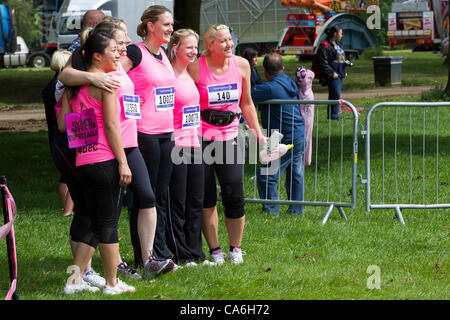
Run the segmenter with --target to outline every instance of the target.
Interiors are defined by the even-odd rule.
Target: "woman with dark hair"
[[[115,91],[107,91],[88,84],[75,87],[69,87],[64,91],[62,107],[58,117],[58,127],[63,133],[68,125],[68,142],[78,140],[76,155],[76,165],[80,176],[90,224],[77,235],[78,243],[74,256],[73,264],[79,271],[85,269],[98,245],[100,251],[106,282],[102,293],[112,295],[135,291],[135,287],[129,286],[117,278],[117,262],[119,258],[118,228],[119,216],[118,203],[121,188],[130,184],[132,176],[124,149],[119,122],[118,112],[120,108]],[[83,61],[86,72],[105,73],[117,70],[119,63],[120,53],[116,42],[111,34],[106,32],[100,32],[90,35],[83,47]],[[76,272],[69,279],[64,289],[64,294],[71,294],[86,290],[92,292],[99,291],[97,287],[92,287],[83,281],[81,272]],[[86,130],[88,126],[90,131],[79,131]]]
[[[249,61],[250,66],[251,70],[251,77],[250,81],[252,90],[256,85],[264,83],[263,82],[256,68],[257,62],[258,53],[255,49],[251,48],[246,48],[243,53],[242,57]]]
[[[343,34],[343,29],[336,26],[333,26],[325,30],[327,37],[325,41],[321,42],[317,54],[317,63],[320,73],[319,81],[322,86],[328,86],[329,92],[329,100],[336,100],[340,99],[342,87],[344,79],[347,76],[345,60],[346,61],[344,49],[337,43],[342,40]],[[339,112],[338,105],[330,105],[328,108],[328,119],[339,121],[338,111]]]

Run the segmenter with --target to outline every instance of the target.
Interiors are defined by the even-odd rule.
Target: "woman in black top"
[[[323,86],[327,85],[329,90],[329,100],[336,100],[340,99],[342,87],[344,79],[347,76],[345,60],[345,52],[338,44],[341,40],[343,36],[343,30],[336,26],[332,26],[325,31],[327,38],[320,45],[317,54],[317,63],[320,73],[319,81]],[[338,115],[339,109],[338,105],[330,105],[328,108],[328,118],[339,122],[339,117]]]

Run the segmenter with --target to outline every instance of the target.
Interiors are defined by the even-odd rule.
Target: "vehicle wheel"
[[[28,65],[31,67],[37,68],[41,68],[50,66],[50,56],[44,52],[38,52],[31,54],[28,61]]]

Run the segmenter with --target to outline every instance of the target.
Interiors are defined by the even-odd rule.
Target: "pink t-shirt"
[[[134,95],[134,85],[120,63],[119,62],[117,71],[110,72],[116,79],[120,81],[121,85],[116,92],[117,98],[120,104],[120,117],[119,115],[120,123],[119,121],[122,137],[123,148],[138,147],[137,136],[137,128],[136,119],[126,117],[125,112],[123,100],[124,100],[124,95]]]
[[[194,81],[188,74],[185,79],[175,76],[175,107],[173,112],[174,118],[174,124],[175,146],[186,147],[200,147],[200,143],[198,137],[199,127],[201,126],[200,111],[200,106],[199,102],[200,96]]]
[[[164,51],[160,49],[162,56],[162,61],[155,58],[141,42],[134,44],[140,48],[142,55],[142,59],[139,65],[135,68],[129,71],[128,74],[135,87],[135,94],[140,96],[144,101],[141,107],[141,119],[137,119],[137,131],[148,134],[157,134],[173,132],[173,113],[175,94],[174,86],[175,76],[171,65]]]
[[[236,113],[238,112],[240,98],[242,93],[242,82],[243,78],[237,66],[234,55],[229,60],[229,64],[228,69],[225,74],[219,76],[212,73],[207,66],[205,56],[199,57],[200,69],[199,78],[197,83],[197,87],[200,95],[200,102],[201,110],[210,109],[229,111]],[[212,125],[204,121],[201,122],[202,130],[202,136],[208,139],[223,141],[229,140],[235,138],[238,134],[239,121],[236,117],[231,124],[224,126],[218,126]]]
[[[87,108],[94,108],[98,132],[98,143],[89,145],[84,147],[77,148],[76,157],[76,166],[81,166],[87,164],[107,161],[116,158],[109,144],[104,128],[103,103],[91,97],[88,92],[89,84],[85,84],[81,88],[76,97],[70,100],[70,105],[73,112],[80,112]],[[117,111],[119,112],[119,107]],[[117,103],[118,107],[119,103]]]

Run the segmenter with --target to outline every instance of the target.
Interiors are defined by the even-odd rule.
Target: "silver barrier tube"
[[[355,208],[357,199],[357,167],[358,145],[358,113],[356,109],[350,102],[343,100],[278,100],[269,100],[262,102],[258,102],[257,105],[268,104],[270,113],[270,105],[292,104],[299,105],[313,104],[316,110],[323,109],[325,111],[328,105],[338,104],[342,107],[347,107],[348,112],[344,110],[340,113],[351,114],[353,118],[351,149],[352,149],[351,188],[348,192],[352,194],[349,202],[342,201],[343,193],[343,186],[344,138],[344,124],[341,116],[339,121],[340,127],[340,167],[338,180],[339,182],[339,201],[329,201],[330,192],[330,188],[335,186],[330,186],[330,172],[331,120],[328,120],[328,142],[327,185],[326,200],[322,201],[318,201],[318,177],[319,127],[319,114],[315,111],[315,129],[316,136],[314,153],[316,157],[314,172],[314,184],[313,199],[304,199],[303,201],[285,200],[260,199],[256,198],[256,189],[257,179],[256,174],[258,163],[255,162],[254,175],[251,179],[255,180],[252,184],[254,185],[253,198],[245,197],[245,202],[250,203],[293,205],[326,206],[328,210],[321,224],[326,224],[333,208],[337,208],[342,218],[346,219],[345,212],[341,209],[344,207]],[[278,195],[280,195],[281,176],[277,183],[277,187]],[[306,172],[303,168],[303,186],[306,190],[305,178]],[[253,159],[258,156],[252,151]],[[323,108],[318,108],[318,105],[324,105]],[[280,128],[282,126],[280,118]],[[291,130],[295,130],[292,126]],[[267,133],[268,137],[271,134]]]
[[[365,133],[365,167],[366,177],[365,181],[366,197],[366,211],[373,209],[395,209],[397,218],[404,225],[404,220],[401,213],[401,209],[427,209],[450,208],[450,203],[439,203],[439,113],[439,109],[443,107],[450,107],[450,102],[384,102],[376,104],[370,108],[367,114],[364,135]],[[398,114],[399,108],[409,108],[409,195],[409,204],[399,200],[398,165],[398,158],[402,153],[397,147],[399,121],[403,121]],[[382,146],[381,150],[382,154],[382,196],[381,200],[382,204],[373,204],[371,189],[373,185],[371,169],[371,140],[372,118],[374,114],[381,108],[382,110]],[[425,156],[427,143],[426,108],[436,108],[436,168],[435,172],[436,176],[436,204],[427,204],[425,193],[426,187],[426,161]],[[385,204],[385,160],[386,148],[385,141],[386,137],[385,128],[385,109],[391,107],[395,107],[394,140],[394,185],[395,199],[394,203]],[[422,200],[422,204],[413,204],[413,171],[413,124],[412,108],[423,108],[421,121],[422,123],[422,151],[422,156],[421,171],[417,178],[422,180],[421,192]]]

